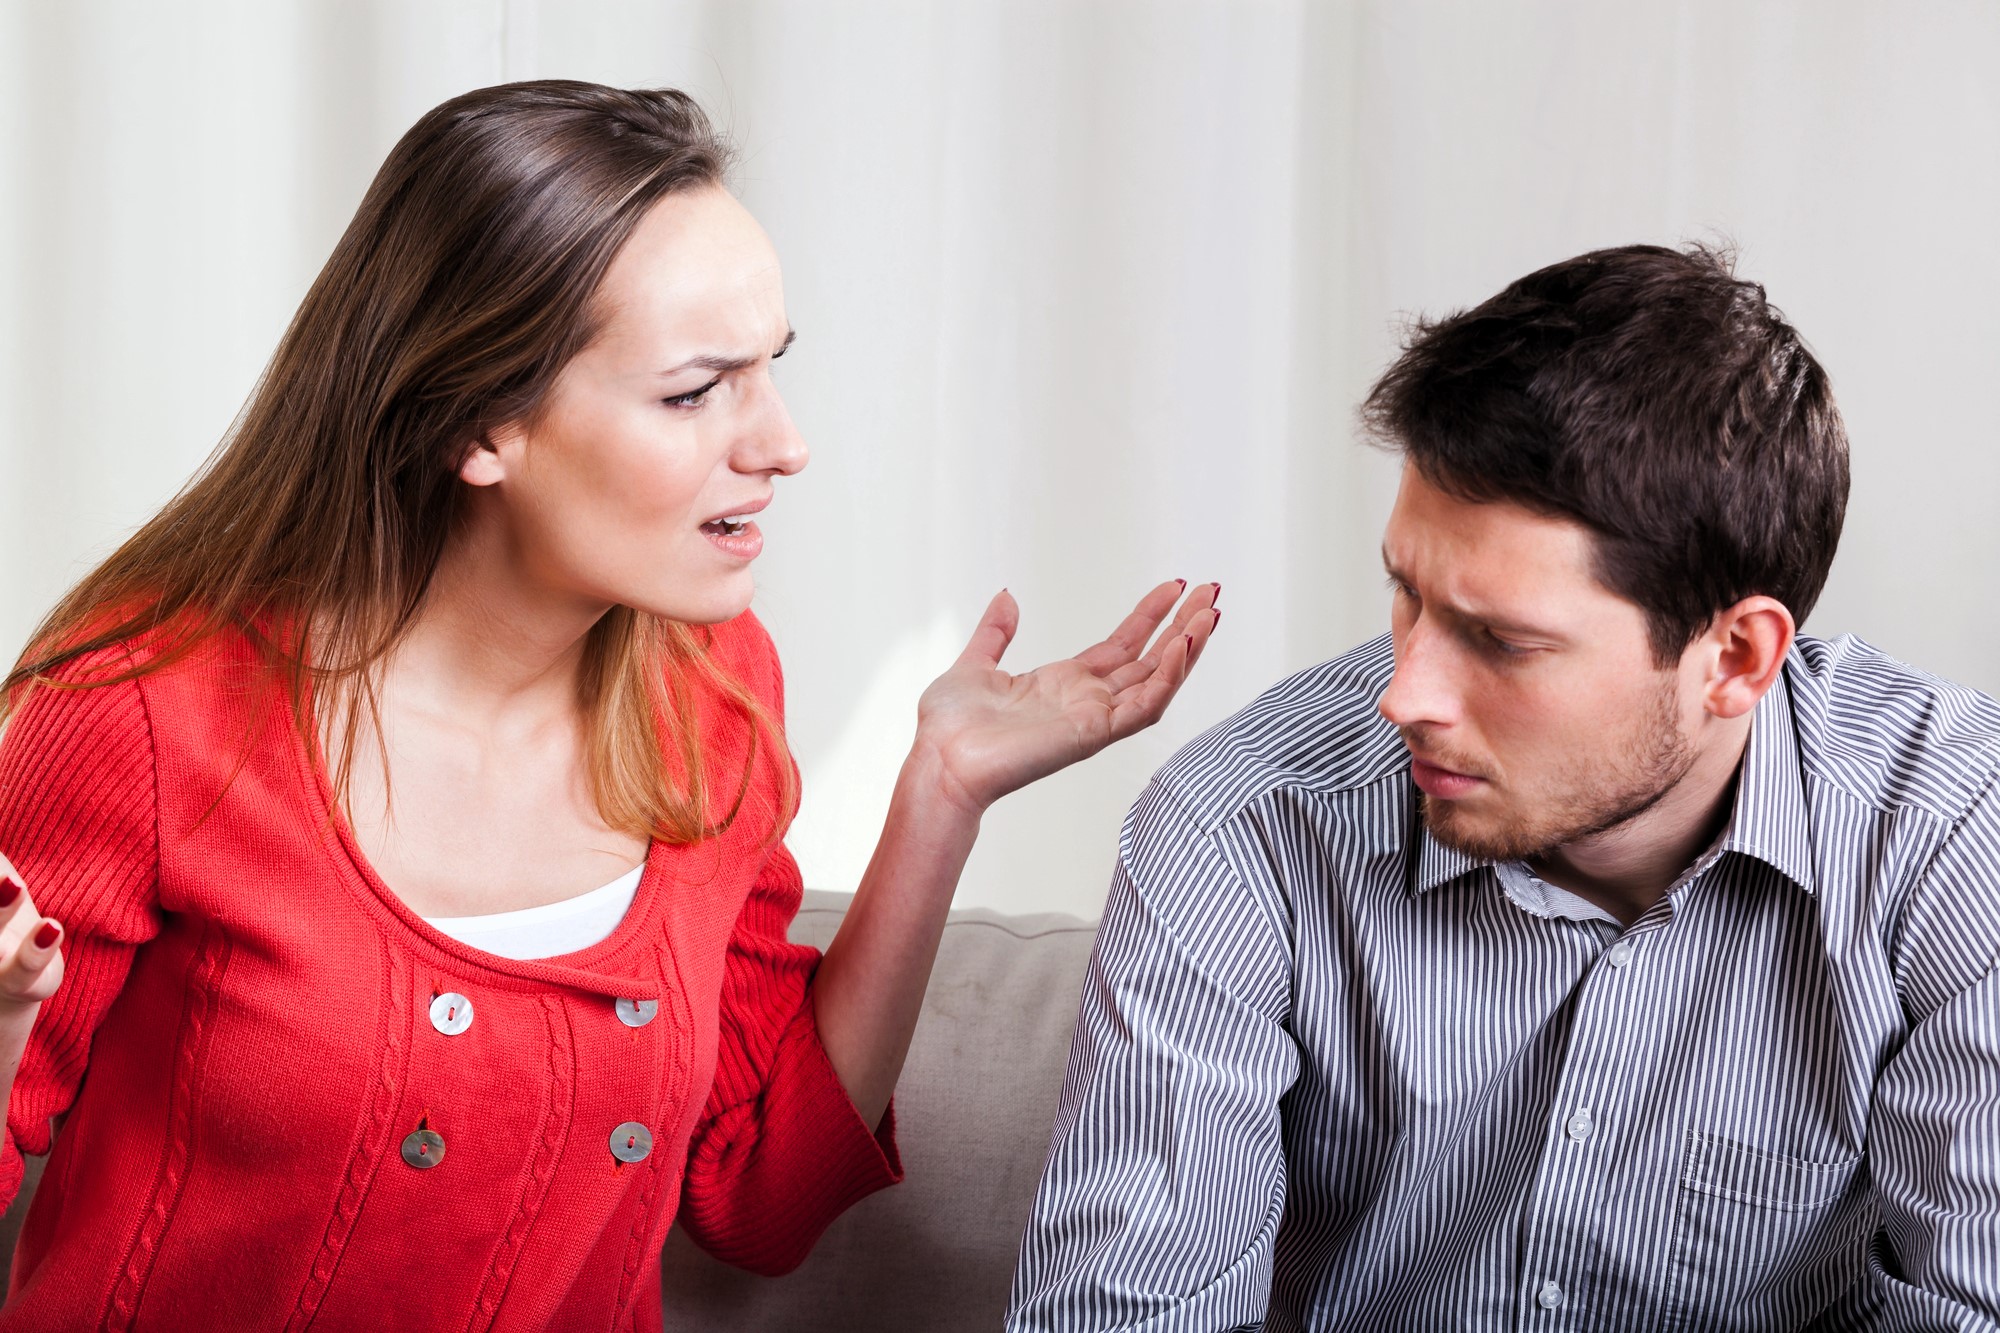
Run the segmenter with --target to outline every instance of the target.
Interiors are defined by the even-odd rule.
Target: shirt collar
[[[1808,837],[1809,820],[1794,721],[1786,682],[1782,672],[1757,706],[1736,787],[1730,819],[1719,851],[1737,853],[1766,862],[1809,894],[1817,892]],[[1420,894],[1494,862],[1441,845],[1423,824],[1412,801],[1412,814],[1416,823],[1417,843],[1410,883],[1413,893]]]
[[[1721,849],[1763,860],[1809,894],[1817,894],[1809,836],[1810,822],[1794,716],[1786,680],[1782,672],[1757,706],[1736,789],[1728,834]]]

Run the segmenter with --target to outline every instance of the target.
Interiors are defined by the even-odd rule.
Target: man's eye
[[[1533,649],[1512,643],[1488,631],[1482,631],[1482,639],[1492,650],[1503,656],[1514,657],[1523,657],[1531,653]]]
[[[666,397],[662,400],[666,405],[683,408],[696,406],[705,395],[720,383],[719,377],[688,393]]]

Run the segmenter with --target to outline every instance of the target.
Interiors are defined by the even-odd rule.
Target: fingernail
[[[1214,617],[1211,626],[1211,633],[1219,623],[1221,616],[1219,609],[1211,608],[1212,613]]]
[[[1215,590],[1211,600],[1211,605],[1218,601],[1222,590],[1222,586],[1219,581],[1215,583]]]
[[[1184,634],[1184,639],[1186,643],[1188,652],[1192,654],[1194,647],[1194,640],[1192,634]]]
[[[59,925],[51,921],[45,921],[38,929],[33,938],[34,946],[40,949],[48,949],[54,946],[61,933]]]
[[[0,910],[10,906],[20,897],[24,887],[10,876],[0,879]]]
[[[1185,591],[1187,584],[1186,578],[1176,578],[1176,582],[1181,590]]]

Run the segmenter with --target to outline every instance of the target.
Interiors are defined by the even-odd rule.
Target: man
[[[1154,780],[1131,813],[1086,988],[1048,1164],[1021,1253],[1009,1329],[1993,1329],[2000,1308],[2000,704],[1897,663],[1862,642],[1796,637],[1833,560],[1848,488],[1846,441],[1824,374],[1795,332],[1716,254],[1631,247],[1588,254],[1525,277],[1476,309],[1422,327],[1367,400],[1365,420],[1406,462],[1382,547],[1393,596],[1390,635],[1286,681],[1185,749]]]

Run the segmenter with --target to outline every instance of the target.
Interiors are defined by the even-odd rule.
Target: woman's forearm
[[[827,949],[814,983],[817,1022],[823,1046],[849,1097],[867,1124],[877,1125],[887,1107],[908,1050],[955,887],[977,835],[980,815],[975,807],[950,795],[941,764],[920,747],[910,755],[899,775],[882,835],[836,937]]]

